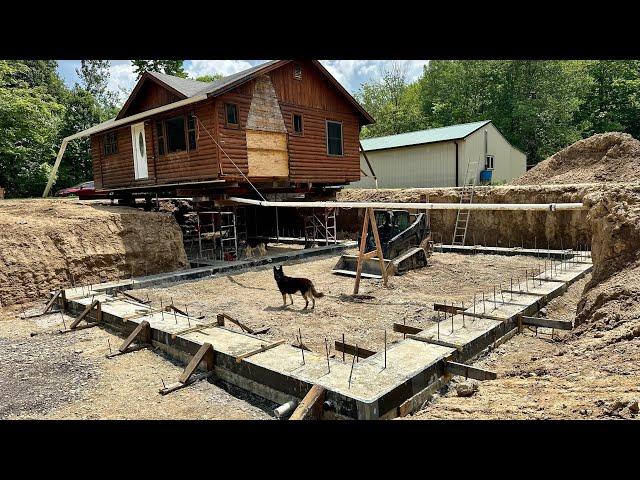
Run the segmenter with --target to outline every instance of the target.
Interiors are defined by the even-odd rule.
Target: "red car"
[[[103,198],[108,198],[108,192],[104,191],[100,192],[96,192],[95,187],[94,181],[87,181],[68,188],[62,189],[56,192],[55,196],[59,196],[63,197],[70,196],[78,196],[80,200],[98,199]]]

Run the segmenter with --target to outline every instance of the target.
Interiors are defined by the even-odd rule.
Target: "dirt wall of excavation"
[[[547,248],[547,241],[550,248],[573,247],[590,243],[591,235],[586,211],[547,212],[525,211],[472,211],[470,218],[466,244],[485,244],[489,246],[523,246],[530,249],[535,246]],[[564,185],[560,186],[482,187],[476,188],[474,203],[551,203],[580,202],[589,191],[597,191],[604,187],[591,185]],[[345,201],[372,201],[419,202],[426,196],[431,203],[459,203],[461,190],[452,188],[440,189],[414,189],[346,190],[339,193],[338,199]],[[451,244],[457,211],[434,210],[430,212],[432,229],[435,241]],[[341,210],[338,219],[338,229],[353,234],[361,229],[363,214],[361,210]]]
[[[87,284],[138,275],[166,272],[188,267],[181,231],[172,215],[149,212],[123,207],[113,207],[63,200],[7,200],[0,202],[0,301],[2,305],[18,303],[47,295],[51,290],[73,284]]]

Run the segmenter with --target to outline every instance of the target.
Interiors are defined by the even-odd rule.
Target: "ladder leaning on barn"
[[[457,212],[457,214],[452,243],[454,245],[464,246],[469,222],[470,213],[470,209],[464,207],[464,205],[470,205],[473,201],[475,187],[477,180],[479,162],[471,162],[469,161],[466,168],[465,177],[460,199],[460,206]],[[472,171],[472,177],[469,176]]]

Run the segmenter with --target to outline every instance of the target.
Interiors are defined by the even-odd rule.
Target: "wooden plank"
[[[311,352],[311,348],[310,350],[304,343],[292,343],[291,346],[295,348],[301,349]]]
[[[62,334],[73,332],[97,326],[99,324],[96,322],[92,322],[94,323],[89,323],[81,325],[78,326],[73,329],[59,330],[59,333]]]
[[[219,325],[217,321],[213,322],[210,322],[202,324],[182,330],[171,334],[171,339],[174,340],[177,336],[200,331],[209,328],[214,327],[218,327]]]
[[[284,339],[276,341],[270,344],[264,344],[259,348],[242,354],[236,357],[236,362],[239,363],[244,359],[249,357],[263,352],[283,344],[285,341]]]
[[[322,415],[322,405],[324,401],[326,390],[325,388],[318,385],[313,385],[312,387],[299,404],[289,419],[292,420],[320,419]]]
[[[237,320],[224,313],[220,314],[224,319],[228,320],[233,323],[240,327],[242,330],[248,333],[253,334],[254,332],[255,331],[251,328],[243,324]]]
[[[565,330],[572,330],[572,322],[565,321],[545,318],[530,317],[526,316],[522,316],[522,323],[525,325],[530,325],[534,326]]]
[[[338,351],[343,352],[350,355],[356,355],[357,352],[357,358],[367,358],[375,354],[376,352],[358,346],[357,351],[355,346],[345,343],[339,341],[335,341],[335,350]]]
[[[415,327],[408,325],[396,323],[393,323],[393,331],[398,333],[409,334],[416,334],[422,331],[424,329]]]
[[[172,392],[186,387],[198,381],[211,377],[215,373],[211,371],[212,372],[206,372],[198,374],[191,376],[189,380],[184,383],[178,382],[168,385],[158,391],[162,395],[166,395]]]
[[[378,260],[379,260],[380,268],[383,278],[383,284],[386,288],[388,281],[388,276],[384,262],[384,260],[381,241],[379,235],[377,224],[373,208],[368,208],[367,210],[369,214],[371,226],[375,241]]]
[[[366,248],[366,239],[368,230],[369,220],[369,214],[365,211],[359,249],[359,253],[357,258],[356,271],[356,277],[354,287],[354,295],[358,294],[362,271],[363,256],[364,256]]]
[[[453,343],[442,340],[426,338],[411,334],[406,337],[413,340],[436,345],[444,346],[449,348],[453,348],[459,351],[462,351],[462,346],[457,345]]]
[[[94,300],[91,304],[87,306],[83,312],[72,322],[69,328],[69,330],[71,330],[75,329],[78,325],[93,309],[95,307],[101,303],[97,300]]]
[[[467,310],[465,309],[457,306],[442,304],[434,303],[434,311],[441,311],[443,312],[456,314],[460,312]]]
[[[121,289],[117,289],[115,294],[120,294],[130,299],[142,304],[148,304],[151,302],[143,300],[142,300],[132,295]]]
[[[487,380],[493,380],[497,378],[497,374],[494,372],[452,361],[445,361],[445,371],[452,375],[464,376],[464,377],[482,381]]]
[[[151,329],[150,325],[148,321],[144,320],[138,325],[136,327],[118,349],[120,352],[124,353],[136,339],[140,339],[140,343],[146,344],[150,342],[151,338]]]
[[[47,304],[44,309],[43,314],[46,314],[53,305],[58,298],[64,291],[64,290],[60,289],[62,290],[58,290]]]
[[[207,371],[212,371],[214,367],[214,351],[213,346],[209,343],[204,343],[196,353],[187,366],[177,381],[183,384],[187,383],[188,381],[202,361],[206,362]]]

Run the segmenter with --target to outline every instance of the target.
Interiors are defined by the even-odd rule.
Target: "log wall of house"
[[[353,106],[311,62],[310,62],[292,62],[270,73],[280,104],[289,135],[289,159],[290,181],[298,183],[312,182],[317,183],[338,183],[360,180],[359,142],[360,120]],[[327,151],[326,120],[343,122],[343,156],[328,156]],[[295,135],[293,128],[293,113],[303,114],[303,135]],[[293,79],[294,65],[297,63],[302,67],[302,80]]]

